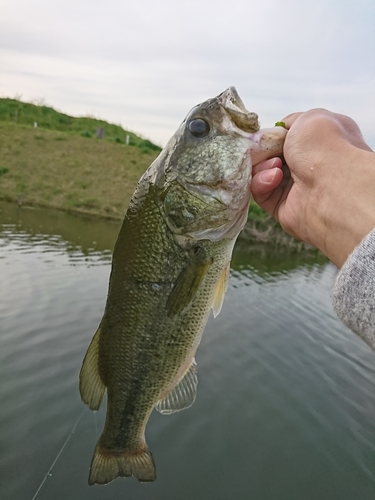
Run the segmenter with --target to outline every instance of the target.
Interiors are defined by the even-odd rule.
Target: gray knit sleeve
[[[370,232],[354,250],[341,269],[336,279],[332,292],[332,300],[334,308],[340,320],[375,350],[375,229]]]

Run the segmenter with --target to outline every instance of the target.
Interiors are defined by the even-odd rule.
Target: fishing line
[[[53,462],[52,463],[47,473],[43,479],[35,494],[32,498],[32,500],[36,500],[38,497],[44,485],[48,478],[52,476],[52,472],[56,464],[68,443],[70,439],[75,432],[75,430],[84,413],[85,409],[84,407],[81,413],[74,424],[71,430],[62,446]]]

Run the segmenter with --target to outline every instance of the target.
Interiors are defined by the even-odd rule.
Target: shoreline
[[[34,208],[50,210],[54,210],[67,213],[78,216],[92,217],[93,218],[106,220],[121,223],[123,217],[100,213],[101,212],[96,212],[92,209],[80,209],[68,207],[62,207],[57,205],[51,204],[42,203],[34,201],[24,201],[21,196],[21,203],[18,197],[17,200],[13,197],[1,194],[0,195],[0,202],[3,202],[15,205],[16,206],[21,209],[32,209]]]
[[[240,242],[258,245],[271,244],[275,249],[279,248],[296,254],[303,253],[311,254],[313,253],[322,254],[318,249],[302,241],[297,240],[286,233],[275,219],[263,212],[258,207],[253,217],[250,215],[245,225],[238,238]],[[122,216],[113,216],[97,212],[93,209],[86,210],[81,208],[70,208],[58,206],[50,203],[28,202],[24,202],[9,196],[0,195],[0,201],[18,206],[19,209],[31,209],[35,208],[62,212],[74,215],[80,217],[89,217],[90,219],[105,220],[116,223],[121,224],[125,215],[126,209]]]

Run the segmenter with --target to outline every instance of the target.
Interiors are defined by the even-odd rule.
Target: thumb
[[[253,197],[257,204],[261,206],[265,210],[273,215],[273,213],[276,207],[272,207],[272,200],[274,200],[274,193],[275,189],[279,186],[283,178],[283,171],[279,168],[272,168],[265,170],[261,171],[255,174],[252,180],[251,188]]]

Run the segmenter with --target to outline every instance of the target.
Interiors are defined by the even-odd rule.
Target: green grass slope
[[[76,118],[60,113],[49,107],[30,104],[11,99],[0,99],[0,198],[12,201],[22,200],[23,204],[51,207],[122,219],[138,179],[155,158],[161,149],[149,141],[141,138],[117,125],[90,118]],[[99,127],[104,129],[104,138],[96,138],[96,131]],[[34,128],[34,121],[39,125]]]
[[[20,101],[15,99],[4,98],[0,100],[0,121],[12,122],[16,124],[34,126],[35,122],[38,128],[61,131],[81,136],[87,138],[96,137],[97,130],[101,127],[104,131],[104,140],[138,147],[144,152],[159,151],[162,149],[150,141],[139,137],[135,134],[129,131],[125,130],[119,125],[111,124],[103,120],[87,117],[74,117],[61,113],[50,107],[43,105],[37,105]]]

